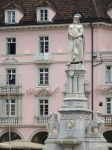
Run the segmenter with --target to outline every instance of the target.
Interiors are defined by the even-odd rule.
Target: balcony
[[[14,116],[15,117],[10,117],[10,124],[11,126],[20,125],[22,124],[22,117],[18,117]],[[8,126],[9,124],[9,117],[0,117],[0,126]]]
[[[36,116],[34,117],[35,125],[42,126],[47,126],[47,124],[50,120],[50,116]]]
[[[108,115],[110,114],[105,114],[107,115],[102,115],[102,119],[105,121],[105,125],[112,125],[112,114]]]
[[[2,76],[1,77],[0,90],[0,95],[8,95],[8,91],[10,94],[11,95],[24,95],[22,94],[22,90],[21,77],[19,73],[19,76],[18,85],[11,85],[13,84],[9,85],[9,89],[8,87],[8,84],[3,85]]]
[[[43,55],[45,54],[35,54],[34,57],[34,62],[39,62],[37,63],[41,62],[39,63],[51,62],[52,60],[52,56],[49,52],[48,54]]]

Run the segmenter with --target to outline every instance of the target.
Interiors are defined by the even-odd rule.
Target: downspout
[[[91,61],[92,59],[91,66],[91,96],[92,108],[92,112],[93,110],[93,29],[92,22],[90,22],[91,30]],[[92,114],[92,121],[93,119],[93,112]]]

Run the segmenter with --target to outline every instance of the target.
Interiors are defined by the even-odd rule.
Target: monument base
[[[100,134],[95,133],[94,135],[94,133],[90,135],[85,135],[85,138],[76,138],[78,137],[74,138],[70,137],[64,139],[48,138],[45,142],[45,143],[47,147],[47,149],[45,150],[108,150],[107,146],[106,145],[106,141],[102,135]]]

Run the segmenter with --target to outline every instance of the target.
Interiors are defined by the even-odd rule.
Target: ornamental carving
[[[64,119],[68,119],[69,120],[78,118],[83,119],[89,119],[90,115],[90,112],[87,112],[82,111],[73,113],[71,111],[70,115],[69,113],[65,114],[61,114],[61,119],[66,120]]]
[[[101,133],[102,133],[103,129],[104,129],[105,121],[103,120],[101,120],[101,112],[97,110],[96,110],[93,115],[93,121],[90,122],[87,128],[87,134],[89,134],[94,133],[94,129],[97,128],[98,128],[98,132]]]
[[[14,58],[11,56],[7,58],[1,63],[8,64],[18,63],[18,60]]]
[[[60,123],[58,121],[58,117],[56,112],[52,112],[54,113],[51,113],[50,117],[51,116],[50,122],[48,122],[47,127],[49,131],[49,134],[53,134],[53,130],[56,129],[59,134],[60,128]]]
[[[82,103],[77,103],[76,109],[77,108],[85,108],[80,104]]]
[[[75,124],[74,120],[67,120],[66,124],[67,126],[67,130],[74,130],[74,122]]]

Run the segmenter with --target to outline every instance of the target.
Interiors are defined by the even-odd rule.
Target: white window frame
[[[103,114],[106,115],[104,114],[108,115],[110,114],[107,114],[107,98],[108,98],[112,99],[112,95],[110,94],[108,95],[103,95]],[[112,111],[112,108],[111,109]],[[111,112],[111,114],[112,114],[112,113]]]
[[[49,18],[49,9],[47,8],[43,8],[45,7],[41,8],[43,7],[39,8],[39,16],[38,17],[40,22],[48,22]],[[41,10],[45,11],[46,9],[47,11],[47,20],[41,20]],[[44,17],[45,19],[45,16]]]
[[[16,70],[16,78],[15,83],[16,81],[15,85],[19,84],[18,83],[18,79],[17,81],[18,77],[18,66],[17,65],[15,66],[10,65],[8,66],[4,66],[4,85],[7,85],[7,70],[14,69]]]
[[[49,42],[47,43],[49,43],[48,48],[49,46],[49,52],[47,54],[51,53],[51,49],[50,44],[51,46],[51,41],[50,34],[38,34],[37,37],[37,54],[40,54],[40,37],[48,37],[49,38]]]
[[[11,36],[5,36],[4,39],[4,55],[10,56],[8,55],[14,56],[18,54],[18,36],[13,35]],[[10,38],[15,38],[16,40],[16,53],[11,55],[12,54],[9,54],[7,53],[8,49],[7,43],[7,39],[9,39]]]
[[[16,100],[14,99],[10,99],[10,115],[11,117],[16,116],[16,107],[17,109],[16,104]],[[15,105],[15,115],[11,115],[11,105]],[[8,105],[8,109],[9,107],[9,101],[8,100],[5,100],[5,112],[5,116],[10,116],[6,114],[6,105]],[[15,103],[11,103],[11,100],[15,100]],[[8,103],[6,103],[6,101],[8,101]]]
[[[12,10],[14,9],[10,10],[6,10],[6,23],[11,24],[15,24],[16,22],[16,10]],[[8,12],[15,12],[15,22],[8,22]]]
[[[44,101],[49,99],[45,99],[43,100],[39,100],[39,114],[41,116],[47,116],[49,115],[49,100],[48,103],[44,103],[46,102]],[[45,105],[47,105],[48,107],[48,114],[46,115],[45,114]],[[40,110],[40,105],[43,105],[43,115],[40,114],[41,113]],[[43,103],[40,103],[40,101],[43,101]]]
[[[37,97],[36,100],[36,116],[40,116],[40,100],[48,100],[48,115],[43,116],[45,117],[46,116],[50,116],[51,112],[51,102],[50,97],[45,97],[41,96],[43,97]]]
[[[49,68],[39,68],[39,85],[49,85]],[[40,84],[40,74],[43,74],[43,84]],[[45,84],[45,74],[48,74],[48,84]],[[43,69],[43,72],[40,72],[41,69]],[[48,69],[48,72],[45,71],[45,69]]]
[[[40,47],[41,43],[40,45],[41,41],[40,38],[43,38],[44,48],[43,49],[43,53],[41,52],[39,52],[39,53],[44,55],[49,54],[49,36],[45,36],[48,37],[48,40],[45,40],[45,37],[41,36],[39,38],[39,51],[40,51]],[[48,52],[45,52],[45,42],[48,42]]]
[[[36,71],[37,69],[36,74],[36,87],[50,87],[50,77],[51,79],[50,74],[50,65],[37,65],[37,67]],[[45,69],[46,68],[47,70],[47,67],[49,71],[48,82],[49,80],[48,85],[39,85],[39,82],[40,78],[39,80],[40,74],[40,69]]]
[[[15,49],[15,54],[8,54],[8,44],[15,43],[16,45],[16,38],[11,38],[7,38],[7,55],[15,55],[16,53],[16,46]],[[12,42],[8,42],[8,39],[10,39],[11,41]],[[15,39],[15,42],[13,42],[12,39]]]

